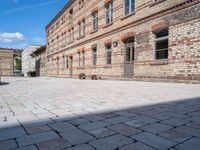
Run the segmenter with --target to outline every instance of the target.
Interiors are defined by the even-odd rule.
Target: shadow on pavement
[[[10,84],[7,82],[0,82],[0,86],[6,85]]]
[[[27,150],[72,150],[123,150],[146,149],[150,150],[157,149],[170,149],[175,148],[180,150],[185,149],[200,149],[200,98],[196,98],[192,99],[189,99],[157,104],[110,111],[103,111],[96,113],[88,112],[88,114],[70,115],[63,116],[54,114],[56,116],[43,119],[39,119],[32,121],[24,121],[30,119],[26,114],[17,116],[15,121],[12,117],[4,117],[0,121],[0,149],[12,149],[22,147]]]

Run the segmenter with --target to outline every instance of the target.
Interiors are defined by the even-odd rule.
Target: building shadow
[[[53,117],[46,118],[30,121],[25,121],[21,122],[20,118],[16,120],[21,123],[15,124],[16,123],[9,124],[10,119],[5,117],[3,121],[0,120],[0,141],[12,140],[17,140],[18,148],[22,142],[24,146],[29,145],[33,145],[40,149],[41,143],[45,143],[45,139],[42,134],[48,133],[53,139],[58,138],[64,139],[64,142],[68,143],[72,146],[83,144],[88,144],[92,147],[98,149],[98,142],[96,148],[94,141],[106,138],[110,138],[112,144],[116,142],[114,137],[120,137],[125,140],[124,144],[118,144],[123,142],[116,143],[116,146],[110,146],[117,150],[118,148],[132,143],[139,142],[150,148],[160,149],[165,149],[174,148],[193,138],[200,137],[200,129],[198,126],[200,123],[200,97],[180,100],[170,102],[166,102],[150,105],[133,107],[118,109],[107,111],[88,112],[87,114],[69,115],[62,116],[56,115]],[[50,147],[55,146],[55,143],[52,141],[45,145]],[[25,141],[26,141],[26,138],[30,139],[32,135],[34,140],[27,140],[27,143],[23,142],[23,136]],[[82,137],[90,140],[80,140],[80,143],[74,144]],[[103,139],[101,145],[108,144]],[[173,133],[163,133],[170,130],[175,132]],[[159,148],[159,142],[163,142],[163,145]],[[40,138],[41,135],[41,140],[36,140],[35,137]],[[49,136],[46,141],[52,140]],[[102,132],[97,129],[104,129]],[[74,129],[74,136],[72,134]],[[178,137],[183,136],[185,137]]]
[[[0,86],[2,86],[10,84],[11,83],[5,82],[0,82]]]

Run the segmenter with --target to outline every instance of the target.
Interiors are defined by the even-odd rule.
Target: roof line
[[[61,10],[60,12],[59,10],[59,12],[48,24],[45,28],[47,29],[48,28],[62,15],[65,11],[66,9],[67,11],[67,7],[68,9],[75,0],[69,0],[69,2],[67,2],[67,3]]]

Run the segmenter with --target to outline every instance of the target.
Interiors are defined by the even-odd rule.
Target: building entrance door
[[[132,78],[134,74],[134,60],[135,56],[134,55],[135,51],[134,44],[134,38],[131,38],[129,39],[124,42],[125,46],[125,53],[124,57],[125,55],[124,60],[125,60],[124,63],[124,77],[127,78]]]
[[[73,78],[73,56],[70,56],[69,67],[69,74],[70,78]]]

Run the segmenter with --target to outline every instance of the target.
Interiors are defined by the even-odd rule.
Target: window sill
[[[150,66],[165,65],[168,65],[168,59],[163,59],[165,60],[153,60],[150,64]]]
[[[112,68],[112,65],[111,64],[107,64],[102,68]]]
[[[90,34],[93,34],[99,31],[97,30],[93,30],[95,31],[91,31]]]
[[[77,67],[78,70],[82,70],[86,68],[84,67]]]
[[[85,36],[86,35],[82,36],[81,36],[76,39],[78,40],[83,39]]]
[[[123,20],[136,14],[134,13],[136,12],[133,12],[127,15],[122,17],[121,20]]]
[[[158,4],[166,0],[160,0],[155,2],[154,2],[149,6],[152,7],[153,7],[153,6]]]
[[[108,23],[110,24],[106,24],[103,28],[106,28],[114,24],[112,23]]]

